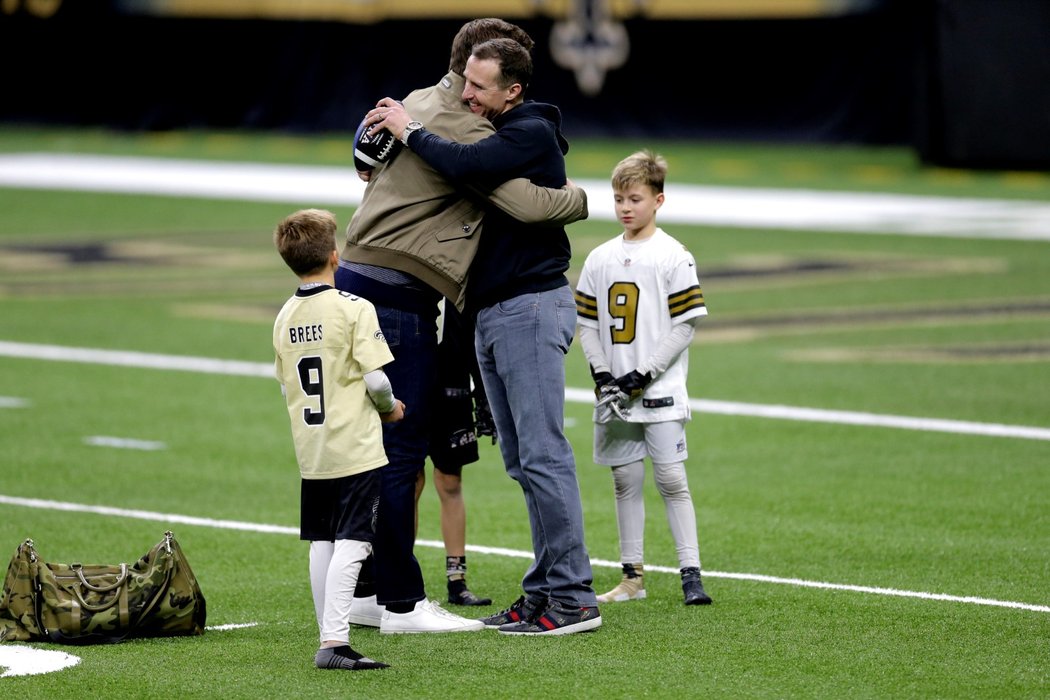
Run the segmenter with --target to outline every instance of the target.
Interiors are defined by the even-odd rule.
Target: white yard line
[[[299,528],[293,527],[213,519],[182,515],[18,497],[0,494],[0,504],[64,512],[77,512],[162,522],[168,524],[180,524],[272,534],[299,535]],[[794,578],[705,570],[703,575],[708,578],[721,578],[840,591],[1009,608],[1045,613],[1050,613],[1050,606],[967,596],[833,583]],[[468,545],[466,549],[472,552],[531,560],[534,553],[513,549]],[[620,562],[592,559],[592,566],[617,569],[621,567]],[[647,564],[647,571],[678,574],[677,568]],[[444,550],[443,541],[417,540],[416,545]]]
[[[1026,240],[1050,241],[1050,202],[761,188],[738,188],[669,184],[666,189],[667,203],[660,211],[660,222],[729,227]],[[70,154],[28,153],[0,155],[0,187],[123,193],[259,201],[275,201],[323,206],[359,204],[365,187],[352,168]],[[588,192],[590,220],[615,221],[609,183],[603,180],[573,180]]]
[[[693,399],[690,404],[694,412],[787,420],[952,433],[994,437],[1003,437],[1038,440],[1050,440],[1050,428],[903,416],[777,405],[753,404],[740,402]],[[273,378],[272,364],[210,358],[71,347],[0,341],[0,356],[39,360],[75,362],[168,370]],[[566,400],[579,403],[593,403],[594,397],[592,389],[566,388]]]

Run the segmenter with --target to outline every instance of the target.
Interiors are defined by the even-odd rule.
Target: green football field
[[[670,161],[668,204],[688,202],[660,224],[694,252],[710,313],[690,350],[690,474],[710,607],[683,607],[673,544],[655,485],[647,479],[646,600],[602,606],[603,627],[594,633],[531,640],[485,633],[389,636],[352,627],[352,646],[392,668],[367,674],[318,671],[312,664],[317,638],[307,572],[307,546],[297,539],[299,479],[282,399],[269,371],[272,318],[297,284],[272,247],[272,227],[297,207],[322,206],[349,222],[353,201],[299,187],[308,174],[348,167],[350,138],[221,133],[136,134],[5,128],[0,133],[0,549],[6,558],[29,536],[45,560],[108,563],[134,560],[172,528],[196,573],[208,603],[208,632],[201,637],[139,640],[102,647],[0,644],[0,687],[5,697],[442,698],[830,698],[1046,698],[1050,689],[1050,174],[1030,172],[975,172],[921,166],[905,149],[575,141],[568,157],[569,177],[586,184],[593,216],[570,227],[574,280],[589,249],[620,231],[601,211],[611,197],[606,176],[619,159],[641,146],[660,150]],[[465,470],[471,586],[496,604],[466,614],[493,613],[516,599],[531,547],[521,491],[505,474],[496,447],[484,442],[481,461]],[[596,589],[607,590],[620,578],[611,476],[591,462],[590,381],[581,350],[570,349],[565,429],[575,448]],[[431,598],[445,598],[437,496],[429,483],[421,503],[418,554]],[[218,178],[236,186],[272,165],[296,194],[204,196],[201,177],[231,163],[243,164]],[[189,190],[161,193],[133,176],[118,187],[100,166],[191,162],[209,167],[174,173]],[[41,673],[56,651],[78,657],[76,665]],[[75,182],[58,180],[69,164],[90,166]]]

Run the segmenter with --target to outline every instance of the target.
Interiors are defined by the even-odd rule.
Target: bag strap
[[[95,585],[90,583],[83,572],[82,564],[78,563],[73,563],[69,565],[76,573],[82,585],[86,588],[92,591],[102,593],[108,592],[124,584],[128,574],[128,565],[125,563],[120,563],[120,573],[114,583],[109,585]]]

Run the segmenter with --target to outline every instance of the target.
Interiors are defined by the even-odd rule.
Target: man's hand
[[[652,375],[648,373],[644,375],[640,374],[637,370],[634,370],[622,376],[615,379],[615,383],[621,392],[627,395],[632,402],[643,394],[645,389],[652,381]]]
[[[405,128],[412,119],[400,102],[389,97],[385,97],[378,102],[376,107],[366,114],[366,126],[370,135],[374,135],[385,127],[400,141]]]

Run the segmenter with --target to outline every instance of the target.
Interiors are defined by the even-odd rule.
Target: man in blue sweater
[[[511,635],[560,635],[596,629],[601,623],[584,536],[582,508],[573,452],[563,430],[565,390],[564,358],[574,335],[575,303],[566,275],[572,251],[564,227],[524,224],[491,210],[468,279],[465,307],[476,319],[475,347],[507,472],[523,489],[530,522],[535,558],[522,580],[525,595],[505,610],[482,620],[486,626]],[[529,52],[511,40],[494,39],[475,46],[466,66],[463,98],[472,112],[491,119],[497,133],[473,144],[457,144],[430,133],[394,100],[385,97],[368,116],[374,129],[388,128],[429,165],[454,183],[490,189],[511,178],[524,176],[537,185],[558,188],[566,184],[564,155],[569,147],[560,130],[561,112],[553,105],[524,100],[524,92],[533,71]]]

